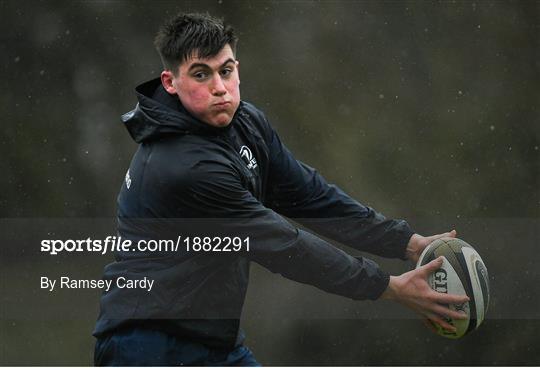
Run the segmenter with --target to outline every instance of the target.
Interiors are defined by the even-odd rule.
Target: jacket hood
[[[232,123],[226,127],[218,128],[205,123],[197,119],[190,114],[181,103],[176,95],[170,95],[162,85],[159,77],[139,85],[135,89],[138,101],[135,108],[127,113],[123,114],[121,118],[132,138],[138,143],[149,140],[172,134],[219,134],[227,130]],[[242,102],[234,115],[236,116],[242,105]]]

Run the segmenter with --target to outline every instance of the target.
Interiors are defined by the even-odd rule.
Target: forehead
[[[212,68],[218,67],[225,63],[230,59],[235,60],[233,51],[228,43],[220,50],[218,54],[205,58],[200,58],[196,56],[196,51],[187,60],[180,64],[180,70],[188,70],[193,67],[199,65],[206,65]]]

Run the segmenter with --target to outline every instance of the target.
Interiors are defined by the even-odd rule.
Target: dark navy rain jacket
[[[405,258],[405,248],[413,232],[405,221],[388,219],[351,198],[336,186],[329,184],[314,169],[295,159],[282,142],[262,112],[249,103],[242,102],[229,126],[222,128],[213,127],[192,117],[181,104],[177,96],[169,95],[162,87],[159,78],[137,86],[138,103],[135,109],[121,117],[131,136],[139,144],[118,197],[118,236],[135,241],[160,237],[175,238],[179,235],[221,236],[239,234],[250,237],[250,249],[237,252],[194,252],[181,248],[174,252],[116,252],[116,261],[105,267],[104,279],[153,279],[152,291],[114,287],[102,295],[100,313],[94,333],[98,337],[134,325],[156,329],[213,347],[230,348],[242,343],[243,335],[238,326],[248,282],[250,261],[254,261],[272,271],[290,279],[356,300],[377,299],[388,285],[390,276],[369,259],[351,256],[314,234],[319,234],[356,249],[385,257]],[[291,219],[310,231],[300,229],[285,218]]]

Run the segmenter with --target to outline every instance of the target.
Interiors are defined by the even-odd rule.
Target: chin
[[[214,116],[214,119],[209,119],[209,124],[215,127],[224,127],[228,126],[231,122],[232,120],[232,116],[228,114],[220,114],[216,116]]]
[[[215,127],[224,127],[228,126],[231,122],[231,120],[225,120],[221,121],[222,120],[218,121],[214,121],[209,124]]]

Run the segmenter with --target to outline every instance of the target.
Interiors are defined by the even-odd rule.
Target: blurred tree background
[[[540,365],[538,262],[540,199],[539,181],[540,111],[540,2],[531,1],[422,2],[418,1],[146,1],[0,2],[3,65],[0,104],[2,110],[0,204],[1,255],[0,364],[81,365],[92,364],[93,344],[91,333],[98,308],[99,291],[50,295],[39,289],[39,275],[50,273],[100,276],[109,256],[51,258],[40,255],[37,240],[44,234],[63,238],[67,227],[52,219],[88,219],[101,219],[95,229],[114,234],[116,195],[136,147],[118,118],[136,104],[133,87],[160,74],[161,64],[151,42],[162,21],[180,11],[201,11],[224,17],[238,30],[242,97],[265,111],[286,144],[299,157],[362,202],[392,217],[406,218],[418,232],[428,234],[455,229],[483,255],[492,278],[492,303],[489,318],[478,332],[456,342],[432,335],[415,319],[395,305],[351,302],[281,278],[254,264],[243,321],[248,344],[264,365],[457,365]],[[375,257],[385,269],[395,273],[406,271],[410,265]]]

